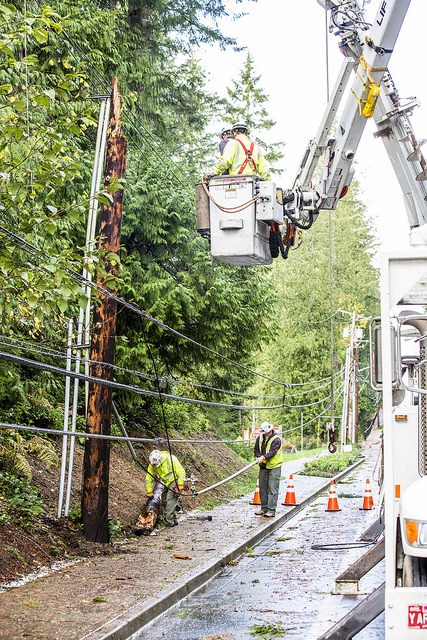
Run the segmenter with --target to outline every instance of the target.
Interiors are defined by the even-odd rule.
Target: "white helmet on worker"
[[[241,133],[248,134],[249,132],[248,125],[244,122],[238,122],[234,124],[233,125],[231,130],[233,134],[236,133]]]
[[[232,126],[232,124],[230,123],[225,123],[221,130],[221,137],[225,134],[231,134]]]
[[[149,457],[149,461],[152,466],[157,467],[161,465],[162,461],[162,455],[161,451],[157,450],[153,450],[150,454]]]
[[[270,431],[274,429],[273,425],[267,421],[265,421],[260,425],[260,429],[261,433],[265,434],[270,432]]]

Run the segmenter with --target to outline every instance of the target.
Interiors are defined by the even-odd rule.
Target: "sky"
[[[267,107],[269,114],[277,123],[272,132],[272,141],[282,140],[286,143],[285,156],[281,163],[281,175],[275,180],[278,186],[289,189],[309,140],[315,136],[327,102],[327,75],[331,92],[343,60],[338,48],[338,38],[326,30],[324,8],[315,0],[259,0],[255,3],[245,0],[238,4],[230,1],[229,5],[248,14],[236,21],[222,20],[221,26],[225,34],[236,38],[239,44],[247,48],[241,53],[225,52],[211,48],[202,53],[200,59],[208,74],[208,89],[222,93],[238,76],[249,51],[253,57],[256,74],[261,76],[259,85],[269,97]],[[368,122],[356,156],[356,169],[355,178],[361,184],[361,195],[369,213],[376,222],[380,251],[401,250],[408,246],[409,226],[399,185],[381,141],[373,138],[374,122]],[[426,0],[412,0],[390,61],[389,69],[402,99],[415,95],[422,103],[411,119],[418,139],[427,138],[427,85],[424,65],[425,53],[422,47],[425,35]],[[368,21],[376,15],[380,0],[372,0],[364,6]]]

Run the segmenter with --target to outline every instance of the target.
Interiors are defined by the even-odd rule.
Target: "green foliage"
[[[115,521],[111,519],[108,523],[109,537],[110,544],[116,542],[121,537],[122,533],[122,525],[120,521],[119,520]]]
[[[250,628],[249,633],[251,636],[255,636],[257,640],[270,640],[277,637],[282,637],[287,634],[287,631],[284,629],[282,621],[277,623],[267,624],[255,624]]]
[[[0,218],[2,242],[0,252],[0,304],[3,322],[11,332],[24,331],[35,337],[40,333],[42,316],[59,317],[67,310],[69,304],[75,304],[82,292],[80,284],[72,279],[68,271],[70,265],[81,271],[82,257],[76,249],[73,234],[74,224],[81,223],[88,196],[79,190],[72,192],[71,185],[80,181],[82,166],[79,141],[93,124],[91,104],[77,101],[85,90],[85,78],[65,60],[48,71],[45,67],[45,59],[49,50],[62,33],[60,17],[46,6],[38,13],[22,12],[17,6],[2,4],[0,8],[0,23],[2,30],[0,53],[0,160],[2,171],[0,178]]]
[[[32,436],[26,438],[16,431],[10,430],[5,430],[0,432],[0,452],[1,468],[24,476],[30,482],[32,478],[31,467],[28,460],[28,456],[34,456],[41,461],[48,467],[58,464],[58,457],[51,443],[45,439],[38,436]]]
[[[228,443],[227,446],[244,460],[249,461],[249,462],[254,460],[253,446],[249,446],[243,443]]]
[[[71,505],[68,514],[68,519],[74,528],[78,530],[83,530],[83,523],[82,518],[81,505],[80,504],[76,505]]]
[[[4,470],[0,470],[0,525],[8,524],[12,519],[24,525],[30,525],[33,517],[44,512],[44,508],[37,489],[31,484],[29,480],[13,473]]]
[[[358,449],[351,452],[342,454],[330,454],[315,459],[305,463],[303,471],[299,472],[303,475],[325,477],[331,477],[342,471],[356,462],[360,455]]]
[[[238,75],[239,80],[232,80],[232,87],[227,87],[227,96],[222,102],[222,108],[223,120],[234,122],[243,121],[248,124],[250,131],[256,130],[258,136],[263,132],[270,131],[276,123],[269,116],[266,106],[268,97],[259,85],[261,76],[255,74],[254,62],[249,52],[243,68]],[[251,135],[251,139],[261,145],[266,151],[266,158],[272,165],[283,157],[284,142],[267,143],[259,137]]]

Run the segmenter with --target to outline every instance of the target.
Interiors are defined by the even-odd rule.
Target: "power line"
[[[115,441],[123,441],[137,443],[153,443],[160,446],[166,441],[166,438],[157,437],[155,438],[144,438],[136,436],[122,436],[90,433],[86,432],[57,430],[57,429],[24,425],[20,425],[12,423],[6,423],[0,422],[0,428],[22,431],[41,433],[48,435],[67,436],[76,438],[99,439]],[[225,440],[219,439],[214,440],[192,439],[169,439],[172,444],[233,444],[247,446],[245,441],[236,439]]]
[[[208,390],[227,395],[249,398],[276,399],[281,399],[282,396],[267,395],[261,394],[253,394],[217,388],[206,384],[198,384],[173,378],[148,375],[136,370],[129,369],[112,364],[96,361],[96,365],[106,367],[119,372],[137,376],[143,379],[154,383],[158,386],[163,381],[168,384]],[[68,356],[65,353],[30,343],[28,345],[25,341],[21,341],[8,337],[0,336],[0,344],[24,351],[47,355],[64,359]],[[326,397],[310,404],[294,405],[284,403],[280,406],[287,408],[298,408],[312,406],[324,402]],[[324,385],[290,394],[286,397],[293,397],[297,395],[307,395],[325,387],[326,383]],[[74,361],[78,361],[84,364],[95,364],[94,360],[71,355],[69,358]],[[336,374],[337,379],[340,374]]]
[[[289,386],[285,382],[276,380],[264,374],[259,373],[244,365],[243,365],[212,349],[207,347],[186,335],[170,327],[163,322],[152,316],[135,305],[114,294],[110,291],[93,282],[69,267],[65,266],[64,267],[70,277],[80,283],[90,287],[90,288],[114,301],[121,306],[135,313],[141,317],[152,322],[164,330],[212,354],[226,362],[257,376],[284,387]],[[50,257],[41,250],[28,242],[2,225],[0,225],[0,232],[14,240],[28,252],[35,253],[45,258]],[[46,270],[42,265],[36,265],[38,268]]]
[[[0,351],[0,358],[43,371],[47,371],[54,374],[81,380],[126,391],[131,391],[139,395],[144,395],[198,405],[203,405],[229,409],[250,411],[255,410],[269,410],[282,408],[283,404],[272,406],[255,407],[242,405],[234,405],[219,403],[162,393],[162,392],[143,389],[135,385],[129,385],[92,376],[65,369],[12,354],[4,351]]]

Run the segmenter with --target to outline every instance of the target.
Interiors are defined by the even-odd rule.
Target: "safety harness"
[[[242,141],[238,138],[235,139],[239,142],[245,153],[245,159],[242,164],[239,170],[237,175],[241,175],[249,162],[256,173],[258,172],[257,166],[253,158],[252,159],[252,155],[254,148],[254,142],[251,142],[250,148],[248,150]]]

